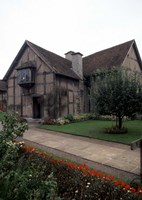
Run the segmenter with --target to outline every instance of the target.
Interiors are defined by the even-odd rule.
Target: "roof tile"
[[[71,61],[68,60],[56,54],[42,48],[28,41],[27,40],[28,45],[34,49],[37,53],[37,54],[43,58],[47,65],[51,66],[51,67],[55,73],[62,75],[63,75],[76,79],[81,79],[77,75],[72,69],[72,65]]]
[[[109,48],[98,52],[83,58],[83,64],[84,76],[88,76],[92,74],[95,69],[98,68],[102,67],[103,68],[107,67],[118,66],[122,65],[123,62],[130,48],[134,41],[135,40],[132,40],[125,43]]]

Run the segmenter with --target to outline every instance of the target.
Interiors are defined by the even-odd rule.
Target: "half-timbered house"
[[[64,115],[85,112],[89,112],[89,80],[91,76],[96,68],[118,66],[122,66],[141,72],[142,70],[142,64],[139,52],[135,40],[132,40],[121,44],[98,52],[85,57],[79,52],[70,51],[65,54],[65,58],[38,46],[28,41],[25,42],[18,53],[3,79],[7,84],[7,108],[19,111],[24,117],[31,118],[42,118],[49,117],[56,118]]]

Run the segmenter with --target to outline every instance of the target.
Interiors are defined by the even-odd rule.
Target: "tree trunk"
[[[118,118],[118,128],[121,129],[122,127],[122,117],[120,115]]]

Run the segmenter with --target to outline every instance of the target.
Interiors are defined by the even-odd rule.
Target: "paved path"
[[[97,163],[103,164],[103,165],[122,170],[139,175],[140,173],[140,150],[138,149],[134,151],[131,151],[129,145],[117,144],[117,143],[101,141],[99,140],[80,137],[51,131],[42,130],[35,127],[30,127],[30,129],[24,133],[24,134],[23,138],[32,142],[37,143],[44,146],[55,149],[61,152],[65,152],[69,154],[69,155],[74,155],[87,160],[93,161]],[[70,156],[68,157],[70,160]]]

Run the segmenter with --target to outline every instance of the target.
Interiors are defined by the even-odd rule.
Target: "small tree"
[[[91,95],[90,93],[91,105],[92,111],[98,113],[98,114],[113,115],[118,119],[118,128],[121,129],[122,127],[122,120],[124,116],[130,117],[130,118],[134,117],[137,113],[141,113],[142,111],[142,76],[140,73],[131,71],[132,70],[121,68],[123,67],[113,67],[113,68],[97,70],[92,78],[91,85]]]

